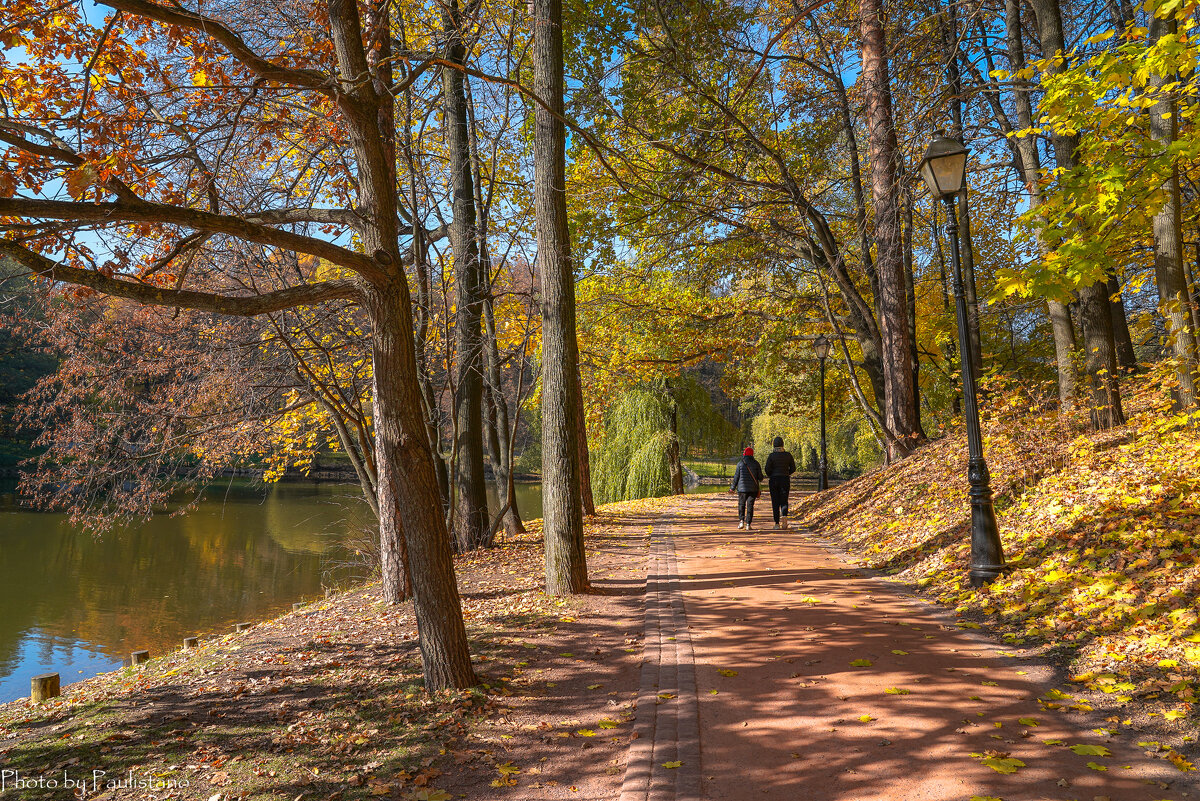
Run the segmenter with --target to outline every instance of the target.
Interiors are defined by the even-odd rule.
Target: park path
[[[1006,801],[1183,801],[1189,794],[1180,774],[1163,761],[1146,757],[1132,733],[1109,737],[1082,714],[1044,708],[1038,699],[1051,689],[1049,668],[1026,662],[992,640],[955,625],[952,617],[890,583],[864,574],[807,532],[771,529],[769,506],[751,533],[736,529],[736,500],[718,494],[691,496],[661,518],[653,531],[647,589],[646,652],[638,714],[620,801],[970,801],[975,796]],[[1013,773],[1001,773],[981,763],[987,757],[1024,761]],[[1110,755],[1079,753],[1070,746],[1102,746]]]

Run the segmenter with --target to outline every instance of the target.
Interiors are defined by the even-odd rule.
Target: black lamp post
[[[920,173],[933,195],[944,200],[947,213],[946,235],[949,240],[960,345],[960,363],[969,454],[968,476],[971,511],[971,564],[969,574],[972,585],[977,587],[988,583],[1005,571],[1006,567],[992,503],[989,472],[983,455],[972,351],[969,342],[968,319],[960,265],[960,240],[954,200],[964,186],[967,150],[961,143],[938,133],[938,137],[928,148],[920,166]]]
[[[817,490],[822,491],[827,489],[828,483],[827,468],[826,435],[825,400],[825,361],[829,351],[830,341],[821,333],[813,343],[813,349],[820,362],[820,447]]]

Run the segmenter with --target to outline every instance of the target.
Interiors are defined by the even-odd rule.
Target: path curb
[[[634,728],[635,736],[630,745],[620,801],[700,801],[700,768],[699,715],[693,652],[678,574],[675,547],[668,530],[675,517],[668,513],[659,518],[651,532],[645,596],[645,625],[644,652]],[[664,763],[680,762],[678,768],[665,768]]]

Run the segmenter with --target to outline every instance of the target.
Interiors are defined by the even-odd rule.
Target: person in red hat
[[[764,478],[761,466],[754,457],[754,450],[751,446],[744,449],[743,456],[736,467],[730,491],[738,493],[739,529],[752,529],[754,504],[760,494],[760,483]]]

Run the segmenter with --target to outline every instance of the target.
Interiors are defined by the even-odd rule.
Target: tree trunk
[[[427,692],[472,686],[478,682],[473,671],[435,472],[421,411],[410,294],[400,254],[395,173],[396,153],[389,137],[378,130],[379,106],[384,101],[371,81],[346,80],[347,89],[338,98],[358,164],[357,196],[361,208],[370,210],[373,224],[363,229],[363,246],[374,258],[384,276],[365,288],[367,311],[371,320],[374,414],[384,600],[394,603],[403,598],[404,576],[399,574],[406,557]],[[327,6],[338,71],[343,77],[369,74],[357,4],[345,0],[330,0]]]
[[[457,307],[455,317],[456,375],[456,482],[454,522],[457,547],[463,551],[486,546],[489,528],[484,467],[482,422],[481,317],[483,287],[477,242],[475,198],[469,140],[469,120],[463,72],[446,67],[442,73],[447,146],[451,180],[453,217],[450,227],[450,242],[453,255]],[[465,23],[457,0],[449,0],[444,13],[446,59],[458,65],[465,62],[465,46],[462,40]]]
[[[884,420],[896,439],[888,442],[889,457],[893,459],[907,455],[922,439],[917,419],[916,400],[907,337],[907,307],[904,281],[897,178],[898,150],[892,110],[881,0],[860,0],[862,70],[861,79],[866,105],[872,193],[875,215],[876,265],[880,296],[878,301],[885,400]]]
[[[448,688],[465,688],[478,683],[471,664],[448,534],[445,527],[433,464],[424,429],[416,383],[412,326],[404,312],[409,302],[406,279],[401,275],[389,286],[371,288],[369,307],[373,324],[372,357],[375,384],[374,423],[378,461],[378,489],[385,601],[399,602],[395,572],[401,568],[405,553],[412,567],[409,572],[426,688],[430,692]]]
[[[589,588],[582,525],[578,409],[577,400],[578,373],[573,263],[571,259],[565,195],[565,129],[562,121],[564,88],[562,0],[533,0],[533,52],[534,92],[549,106],[535,105],[534,155],[537,262],[542,298],[543,348],[542,359],[543,497],[546,591],[551,595],[587,592]]]
[[[503,396],[499,356],[492,305],[489,298],[484,305],[484,320],[487,372],[487,394],[492,431],[489,436],[490,454],[499,503],[502,507],[508,504],[503,516],[503,523],[506,533],[511,537],[525,531],[517,506],[512,478],[512,467],[510,459],[510,441],[511,434],[507,402]]]
[[[666,384],[666,400],[670,407],[669,411],[670,423],[670,438],[667,449],[668,470],[670,478],[672,495],[683,495],[685,490],[678,432],[678,404],[675,398],[669,380]]]
[[[1090,407],[1094,425],[1101,428],[1121,424],[1124,420],[1119,390],[1118,371],[1112,325],[1112,318],[1106,283],[1100,281],[1079,289],[1080,317],[1085,352],[1084,363],[1088,378]],[[1030,0],[1035,12],[1042,52],[1048,60],[1047,70],[1054,74],[1066,69],[1062,16],[1058,0]],[[1051,136],[1057,168],[1071,171],[1077,164],[1077,137],[1056,130]]]
[[[912,195],[910,191],[904,193],[903,212],[903,251],[908,330],[908,343],[912,368],[912,377],[914,392],[917,397],[916,412],[918,429],[925,435],[921,424],[920,403],[920,386],[919,379],[920,369],[919,352],[916,328],[917,324],[917,314],[915,290],[915,265],[913,255],[913,225],[914,221]]]
[[[1127,315],[1120,284],[1113,269],[1109,269],[1107,273],[1106,288],[1109,298],[1114,335],[1114,341],[1118,364],[1124,373],[1132,373],[1136,371],[1138,366],[1129,328]]]
[[[1180,408],[1192,407],[1198,399],[1195,379],[1196,361],[1196,347],[1195,332],[1191,326],[1190,301],[1184,267],[1180,213],[1181,208],[1180,187],[1178,167],[1175,162],[1166,186],[1168,201],[1152,220],[1155,245],[1155,274],[1160,302],[1159,309],[1164,319],[1169,348],[1177,364],[1176,372],[1177,382],[1176,398]],[[1150,134],[1165,153],[1178,137],[1178,116],[1177,105],[1170,92],[1162,92],[1150,112]],[[1175,33],[1177,26],[1173,13],[1169,20],[1151,16],[1149,33],[1151,41],[1156,42]],[[1164,86],[1173,76],[1152,76],[1151,84],[1158,88]]]
[[[573,336],[572,341],[574,346],[576,370],[575,393],[574,403],[577,410],[576,425],[578,443],[580,492],[582,513],[587,516],[592,516],[596,515],[596,509],[590,473],[590,449],[587,436],[586,408],[583,397],[578,354],[577,338]]]

